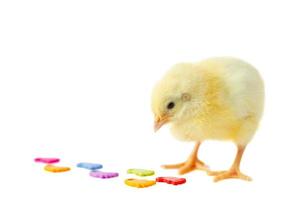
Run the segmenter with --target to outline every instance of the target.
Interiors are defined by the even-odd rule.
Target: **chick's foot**
[[[198,160],[189,160],[185,162],[177,164],[169,165],[162,165],[163,168],[168,169],[179,169],[179,174],[185,174],[192,171],[197,169],[199,170],[203,170],[208,172],[209,171],[209,167],[203,162],[197,159]]]
[[[235,178],[236,179],[241,179],[247,181],[252,181],[251,177],[248,176],[242,173],[239,170],[231,169],[227,171],[208,171],[207,174],[211,176],[215,176],[214,178],[214,182],[217,182],[222,180]]]

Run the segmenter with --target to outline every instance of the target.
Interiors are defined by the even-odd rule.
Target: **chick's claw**
[[[252,181],[252,178],[242,173],[238,170],[229,170],[227,171],[218,171],[208,172],[208,175],[215,176],[214,178],[214,182],[217,182],[222,180],[236,178],[234,179],[239,179],[247,181]]]
[[[208,172],[210,171],[209,168],[210,167],[201,161],[199,160],[195,163],[196,165],[196,169],[201,170]]]
[[[183,166],[184,166],[185,162],[181,163],[175,164],[164,165],[160,166],[165,169],[177,169]]]
[[[169,165],[163,165],[162,167],[166,169],[179,169],[179,174],[185,174],[192,171],[197,169],[200,170],[209,171],[209,167],[202,162],[203,161],[198,160],[194,161],[194,160],[190,161],[189,161],[177,164]]]
[[[212,176],[216,176],[226,172],[228,171],[223,170],[221,171],[209,171],[208,170],[207,175]]]

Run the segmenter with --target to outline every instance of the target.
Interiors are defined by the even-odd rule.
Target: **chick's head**
[[[198,103],[200,96],[199,92],[196,96],[194,91],[198,89],[198,82],[193,81],[192,65],[187,63],[177,64],[169,71],[166,74],[156,85],[153,90],[152,95],[152,110],[154,114],[154,130],[156,131],[162,127],[165,123],[171,123],[180,120],[184,120],[192,116],[199,107],[197,101]]]

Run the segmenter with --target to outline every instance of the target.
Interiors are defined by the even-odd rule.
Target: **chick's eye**
[[[174,102],[170,102],[169,104],[168,102],[167,109],[171,109],[174,108],[175,104]]]

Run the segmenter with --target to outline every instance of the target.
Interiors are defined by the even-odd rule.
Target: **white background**
[[[300,8],[296,1],[240,1],[144,1],[65,1],[61,0],[43,1],[26,1],[2,0],[0,4],[0,180],[1,187],[0,199],[101,199],[105,198],[134,199],[181,199],[185,198],[210,199],[231,199],[278,198],[299,199],[299,151],[299,123],[300,101],[299,94]],[[160,164],[176,163],[186,159],[194,144],[177,141],[169,134],[168,126],[155,135],[152,130],[153,118],[150,108],[150,96],[153,85],[171,65],[183,61],[197,61],[211,56],[233,56],[241,58],[255,65],[264,77],[266,88],[266,105],[265,114],[259,130],[246,151],[241,167],[243,172],[253,177],[253,182],[245,182],[238,180],[228,180],[216,183],[202,172],[196,171],[185,176],[188,182],[184,185],[176,187],[160,183],[154,187],[143,189],[129,188],[123,182],[128,168],[137,167],[154,169],[158,175],[176,175],[176,171],[160,170]],[[225,169],[229,167],[235,155],[235,147],[232,143],[210,141],[202,145],[198,156],[214,169]],[[88,172],[73,166],[80,161],[101,162],[104,166],[103,170],[120,172],[120,178],[106,180],[94,179],[88,176]],[[43,171],[43,165],[34,163],[33,158],[38,156],[55,156],[62,159],[60,164],[73,167],[70,172],[61,174],[51,174]]]

